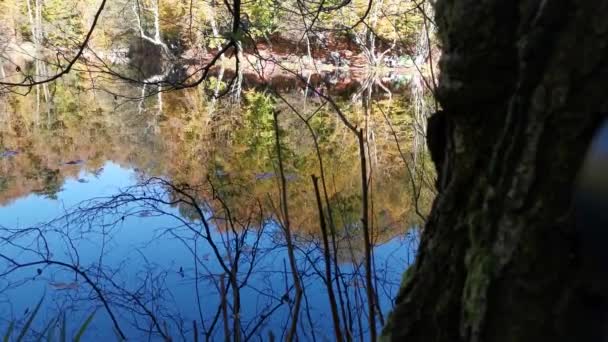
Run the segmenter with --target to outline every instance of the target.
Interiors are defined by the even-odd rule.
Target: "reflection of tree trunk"
[[[141,95],[140,102],[139,100],[138,107],[138,114],[142,115],[144,108],[144,103],[146,96],[146,89],[147,85],[144,83],[142,86]]]
[[[220,66],[220,70],[218,74],[216,85],[214,92],[214,95],[212,101],[215,103],[219,95],[220,91],[221,83],[222,83],[225,70],[225,68],[223,64]]]
[[[419,152],[425,148],[424,140],[426,136],[426,121],[428,113],[424,97],[425,93],[422,77],[424,77],[419,73],[413,73],[410,84],[412,96],[412,100],[414,109],[414,119],[412,123],[413,131],[414,134],[413,141],[414,139],[413,150],[414,168],[416,168],[418,156]]]
[[[372,275],[373,265],[372,254],[372,240],[369,216],[369,180],[367,170],[366,152],[365,143],[364,130],[360,129],[358,134],[360,157],[362,197],[362,216],[361,220],[364,238],[365,260],[365,270],[366,290],[368,310],[368,314],[370,333],[370,337],[372,342],[376,340],[375,296]]]
[[[36,26],[37,20],[35,23],[34,17],[34,13],[33,15],[34,10],[30,0],[27,0],[26,4],[27,4],[28,17],[30,25],[31,34],[33,43],[35,44],[36,48],[38,48],[38,41],[37,24]],[[37,14],[37,9],[36,12]]]
[[[157,114],[162,114],[163,110],[163,99],[162,95],[163,91],[161,83],[166,79],[171,69],[166,69],[163,74],[154,75],[142,81],[143,85],[142,84],[141,97],[138,106],[138,113],[141,114],[144,109],[144,103],[146,96],[147,85],[157,83],[156,95],[157,93]]]
[[[174,59],[173,53],[171,52],[169,48],[162,40],[160,26],[159,0],[153,0],[152,12],[154,17],[153,19],[154,25],[154,37],[151,37],[146,34],[142,21],[141,10],[139,1],[135,2],[132,7],[135,17],[137,23],[137,27],[140,33],[140,38],[144,39],[162,48],[166,55],[170,59]]]
[[[434,120],[441,124],[429,128],[428,137],[432,154],[437,155],[441,188],[424,231],[417,260],[405,276],[391,320],[384,331],[395,341],[605,341],[608,312],[608,286],[605,274],[590,256],[590,251],[580,246],[580,233],[573,208],[573,185],[592,135],[608,110],[604,92],[608,85],[605,42],[608,25],[604,17],[608,2],[594,0],[525,2],[493,0],[467,5],[462,1],[438,0],[435,14],[443,51],[439,97],[443,109]],[[447,143],[431,147],[434,139],[445,139]]]
[[[4,64],[1,57],[0,58],[0,76],[3,80],[7,77],[6,76],[4,68]]]
[[[230,277],[232,283],[233,305],[233,341],[237,342],[241,342],[241,336],[240,313],[240,288],[237,280],[238,270],[236,262],[235,262],[232,269],[232,273]]]
[[[325,264],[325,277],[324,281],[327,289],[334,326],[336,341],[343,341],[340,325],[340,321],[335,294],[333,288],[332,281],[331,260],[328,236],[324,213],[318,183],[318,178],[313,175],[312,177],[316,198],[323,242],[323,252]]]
[[[356,313],[360,339],[361,342],[364,342],[364,335],[365,337],[363,330],[364,329],[361,317],[363,311],[362,306],[363,308],[363,302],[359,287],[357,283],[356,284],[355,282],[354,296]],[[355,279],[356,283],[357,282],[359,281],[358,276]]]
[[[306,82],[304,90],[304,100],[303,98],[304,104],[304,110],[306,110],[307,106],[307,102],[308,94],[310,86],[310,82],[312,74],[311,72],[308,72],[308,75],[306,79]]]
[[[212,30],[213,35],[215,39],[218,39],[220,36],[219,30],[218,30],[216,21],[215,16],[215,8],[213,4],[212,4],[210,10],[208,14],[210,26]],[[224,56],[223,53],[220,57],[220,59],[224,60]]]
[[[309,60],[306,62],[313,64],[314,66],[314,59],[313,59],[311,47],[310,40],[308,33],[308,31],[305,36],[306,42],[307,51],[307,55]]]
[[[373,85],[379,83],[375,74],[372,74],[369,82],[366,82],[366,88],[363,90],[361,98],[362,102],[362,107],[364,110],[365,120],[364,118],[365,128],[365,135],[367,148],[369,159],[370,167],[377,164],[378,160],[377,155],[377,146],[374,133],[373,126],[373,122],[372,111],[373,101],[372,97],[373,93]],[[370,149],[374,151],[372,159],[369,153]]]
[[[220,283],[220,295],[222,316],[223,320],[224,336],[225,341],[230,342],[230,333],[228,315],[228,308],[226,292],[225,281],[225,274],[219,275]]]
[[[312,30],[312,26],[309,27],[309,26],[306,21],[305,9],[303,5],[303,4],[298,1],[297,3],[298,7],[298,10],[300,14],[300,18],[302,19],[302,23],[304,28],[304,36],[306,43],[307,52],[308,60],[306,63],[311,63],[316,70],[316,67],[312,53],[310,37],[310,30]]]
[[[40,87],[38,84],[35,89],[36,89],[36,112],[35,119],[37,124],[39,124],[40,114]]]
[[[377,63],[375,51],[375,47],[376,43],[375,39],[376,37],[375,33],[372,28],[374,27],[377,20],[378,3],[383,1],[379,1],[374,3],[370,14],[369,23],[370,26],[365,26],[365,41],[369,57],[368,58],[372,65],[376,65]]]
[[[225,57],[223,53],[219,56],[220,60],[220,70],[217,79],[216,86],[214,91],[214,95],[212,101],[212,105],[214,105],[220,93],[220,87],[223,80],[225,69]],[[213,36],[217,38],[220,36],[219,30],[218,30],[215,18],[215,9],[212,3],[208,16],[209,16],[209,23],[212,30]]]
[[[373,274],[373,233],[371,224],[369,217],[370,209],[369,188],[370,180],[367,163],[368,157],[368,127],[367,123],[370,116],[372,87],[374,78],[372,73],[372,76],[367,78],[363,84],[359,92],[353,96],[353,100],[357,99],[357,96],[362,96],[362,101],[365,112],[365,129],[353,126],[348,120],[344,119],[343,115],[339,115],[342,119],[343,123],[347,125],[352,133],[355,134],[358,141],[361,173],[361,225],[363,234],[365,258],[364,262],[365,270],[365,285],[367,300],[369,329],[372,342],[376,340],[376,298],[374,287]]]
[[[42,58],[42,50],[43,36],[42,13],[42,4],[40,0],[36,0],[36,16],[38,37],[37,38],[37,57]],[[38,62],[40,66],[39,69],[39,75],[40,79],[46,79],[48,72],[48,67],[46,63],[41,59]],[[43,83],[42,87],[46,103],[48,104],[50,100],[50,95],[48,83]]]
[[[412,124],[414,133],[414,146],[413,153],[414,163],[413,167],[416,168],[419,153],[425,149],[424,140],[426,136],[426,123],[430,110],[425,98],[427,85],[424,79],[423,71],[420,68],[418,73],[413,73],[410,85],[414,110],[414,120]],[[424,65],[431,49],[429,37],[430,34],[428,25],[425,15],[419,31],[418,37],[414,52],[413,61],[416,66],[420,67]],[[425,3],[420,5],[421,11],[427,13],[426,9],[427,5]],[[434,77],[433,72],[431,72],[431,77]]]
[[[235,102],[239,102],[242,91],[243,73],[243,65],[244,59],[242,45],[240,41],[235,42],[236,55],[237,61],[235,67],[237,75],[235,79],[231,89],[232,97]]]
[[[327,210],[327,215],[329,226],[329,233],[331,240],[331,252],[328,251],[328,246],[324,246],[325,250],[329,255],[333,254],[332,262],[334,267],[335,275],[334,279],[335,281],[342,317],[344,324],[344,330],[346,341],[352,341],[352,320],[347,318],[346,312],[347,308],[345,305],[348,305],[349,316],[351,314],[350,305],[348,298],[348,293],[345,293],[346,299],[346,304],[343,296],[341,283],[344,279],[338,263],[338,246],[336,236],[336,228],[334,220],[334,214],[330,200],[326,182],[326,177],[322,155],[319,144],[318,138],[313,128],[308,120],[304,118],[301,114],[295,111],[296,115],[303,121],[310,133],[313,140],[317,157],[319,164],[320,177],[322,186],[325,203]],[[319,197],[316,202],[321,205],[320,213],[323,212]],[[331,286],[331,276],[328,278],[330,283],[328,286]],[[307,90],[310,75],[307,81]],[[328,270],[332,267],[328,265]],[[331,274],[331,269],[329,273]],[[339,322],[339,317],[337,321]]]
[[[160,32],[160,21],[159,4],[159,0],[154,0],[153,3],[152,11],[154,15],[154,31],[155,33],[154,40],[162,43]]]
[[[163,101],[162,92],[163,94],[162,86],[159,86],[157,92],[158,90],[157,96],[158,110],[158,114],[162,114],[163,110]]]
[[[359,45],[363,52],[369,64],[376,65],[380,62],[376,53],[376,37],[375,30],[378,18],[378,15],[383,4],[383,0],[372,3],[372,7],[368,16],[368,23],[365,28],[362,34],[355,33],[355,40]]]
[[[46,69],[46,64],[40,59],[41,51],[41,45],[43,40],[42,25],[42,6],[39,0],[35,0],[35,4],[32,4],[32,0],[26,0],[28,16],[32,38],[35,48],[35,56],[32,56],[34,59],[35,70],[34,81],[44,79],[47,74]],[[42,86],[42,91],[45,98],[45,102],[48,103],[50,96],[48,86],[45,82]],[[40,85],[36,85],[38,102],[39,104],[40,89],[39,91]]]
[[[297,326],[303,290],[295,256],[295,247],[293,242],[288,207],[286,181],[283,165],[278,119],[278,113],[274,110],[274,126],[276,145],[278,165],[281,181],[281,206],[283,219],[282,223],[286,241],[288,255],[295,291],[294,307],[293,307],[291,315],[291,326],[287,334],[286,339],[288,341],[293,341],[297,333]]]

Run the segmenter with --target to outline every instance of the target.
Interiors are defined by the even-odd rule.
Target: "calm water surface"
[[[157,99],[116,105],[108,95],[91,101],[90,96],[59,98],[53,111],[32,111],[34,105],[23,98],[6,107],[0,126],[0,250],[0,332],[5,330],[12,319],[22,324],[42,297],[43,307],[34,320],[32,338],[63,313],[67,316],[68,330],[73,331],[94,311],[95,316],[85,340],[117,339],[118,329],[131,340],[163,340],[163,334],[177,340],[192,340],[194,321],[201,339],[222,340],[225,331],[233,332],[237,319],[243,339],[266,340],[271,332],[279,339],[288,328],[294,293],[279,205],[280,199],[273,135],[265,113],[254,110],[261,105],[256,93],[248,93],[238,118],[225,106],[193,108],[193,99],[185,95],[165,96],[161,109]],[[340,314],[354,336],[367,336],[362,237],[360,222],[360,178],[356,143],[330,114],[319,114],[318,128],[325,167],[335,243],[331,248],[332,286],[339,299]],[[420,224],[410,197],[410,182],[383,117],[371,117],[375,137],[369,149],[372,178],[372,214],[374,233],[374,282],[383,319],[391,309],[402,274],[415,257],[418,235],[414,227]],[[310,174],[320,175],[312,140],[295,118],[284,117],[284,147],[290,213],[298,272],[305,288],[297,331],[302,340],[333,340],[332,320],[324,275],[323,243]],[[404,146],[409,145],[403,110],[399,108],[392,118]],[[240,290],[234,291],[228,276],[232,273]]]
[[[93,267],[101,261],[104,268],[116,273],[112,277],[133,292],[163,291],[149,305],[169,317],[187,322],[200,319],[196,300],[196,285],[192,251],[178,237],[187,238],[188,232],[183,228],[174,228],[179,224],[178,220],[165,215],[151,217],[146,212],[127,218],[106,237],[107,241],[99,241],[98,232],[82,232],[79,226],[73,234],[77,246],[67,246],[64,238],[53,236],[49,238],[52,259],[72,263],[76,257],[84,268]],[[13,273],[3,279],[2,286],[8,288],[3,294],[4,300],[0,306],[2,317],[20,317],[27,308],[32,308],[44,295],[46,310],[39,320],[52,319],[59,310],[66,310],[78,323],[94,308],[99,308],[94,328],[87,336],[91,338],[114,337],[109,319],[98,301],[88,298],[92,295],[90,286],[73,272],[50,266],[31,266]],[[137,183],[137,173],[108,161],[104,166],[104,171],[97,176],[84,172],[77,174],[80,180],[68,179],[55,199],[33,194],[16,200],[0,209],[0,220],[5,227],[31,227],[63,215],[66,211],[91,197],[110,196]],[[285,251],[274,236],[280,230],[273,224],[269,224],[267,235],[262,237],[259,249],[268,250],[256,265],[252,278],[242,294],[243,317],[253,321],[269,305],[276,301],[272,296],[281,296],[288,280],[283,266],[287,259]],[[413,259],[415,251],[415,236],[401,235],[383,243],[375,249],[376,262],[384,291],[380,295],[383,309],[388,311],[402,272]],[[323,337],[331,331],[331,321],[325,288],[319,278],[311,274],[306,274],[307,300],[314,326]],[[212,256],[212,250],[203,242],[198,242],[199,254],[206,268],[200,272],[199,293],[204,316],[213,316],[220,302],[215,284],[202,275],[209,273],[218,274],[222,271]],[[265,323],[266,329],[281,330],[288,313],[286,304]],[[133,320],[131,307],[116,310],[127,325]],[[34,261],[40,259],[36,254],[14,250],[22,261]],[[313,273],[306,259],[300,256],[303,273]],[[131,336],[141,336],[136,327],[125,326],[125,331]],[[342,272],[353,273],[353,264],[341,262]],[[302,250],[316,254],[313,246],[302,243]],[[178,209],[168,207],[162,209],[181,218]],[[213,239],[220,241],[220,233],[214,230]],[[42,274],[37,274],[37,268],[42,268]],[[142,291],[142,285],[151,287]],[[218,328],[217,339],[222,335]]]

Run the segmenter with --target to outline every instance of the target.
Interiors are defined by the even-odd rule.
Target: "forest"
[[[528,0],[286,0],[0,0],[0,334],[4,341],[131,341],[469,341],[606,340],[608,321],[607,257],[603,251],[608,191],[604,88],[608,1]]]

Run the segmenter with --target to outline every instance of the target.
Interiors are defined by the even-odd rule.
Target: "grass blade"
[[[66,342],[66,316],[65,312],[63,312],[62,317],[62,323],[60,333],[60,341],[62,342]]]
[[[24,338],[40,308],[44,299],[44,295],[38,303],[35,308],[32,312],[29,318],[24,326],[21,331],[16,341],[16,342],[20,342]]]
[[[53,323],[49,330],[47,332],[47,342],[50,342],[54,340],[56,326],[59,321],[60,317],[61,316],[57,316],[53,321]]]
[[[198,342],[198,331],[197,324],[196,320],[193,320],[193,332],[194,342]]]
[[[122,342],[123,340],[123,339],[119,333],[113,325],[112,329],[115,334],[116,338],[118,342]]]
[[[37,340],[39,342],[43,340],[43,337],[50,329],[55,323],[55,319],[53,319],[49,321],[49,323],[45,326],[44,330],[41,331]],[[47,341],[51,341],[49,340],[51,339],[47,338]],[[46,336],[48,337],[49,335]]]
[[[11,335],[14,328],[14,321],[11,321],[11,322],[4,336],[3,341],[4,342],[9,342],[10,335]]]
[[[74,338],[74,342],[79,342],[82,336],[91,322],[96,312],[97,311],[93,311],[88,317],[79,329],[78,332]]]

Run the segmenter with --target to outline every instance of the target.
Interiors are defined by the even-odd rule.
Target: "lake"
[[[345,127],[322,99],[292,90],[278,98],[256,86],[244,90],[240,102],[230,98],[211,100],[198,90],[150,94],[138,100],[118,99],[109,92],[80,91],[76,79],[57,84],[52,106],[40,105],[34,96],[4,98],[0,118],[0,273],[0,331],[5,331],[12,320],[22,327],[39,301],[44,299],[28,337],[60,328],[64,315],[69,335],[73,335],[91,313],[95,313],[84,339],[193,340],[193,334],[205,340],[223,340],[227,334],[245,340],[286,339],[298,305],[295,332],[301,340],[333,340],[334,308],[343,333],[357,341],[369,335],[365,240],[361,216],[361,171],[357,137]],[[415,258],[420,228],[433,197],[431,164],[424,150],[416,150],[408,99],[401,91],[388,98],[375,91],[369,93],[377,108],[366,107],[366,102],[350,94],[336,97],[336,102],[348,119],[367,129],[368,197],[376,323],[380,327],[390,311],[398,291],[402,273]],[[322,222],[311,175],[318,177]],[[276,129],[281,143],[282,159],[277,156]],[[298,301],[296,282],[300,283],[301,295]],[[138,95],[142,89],[129,90]]]

